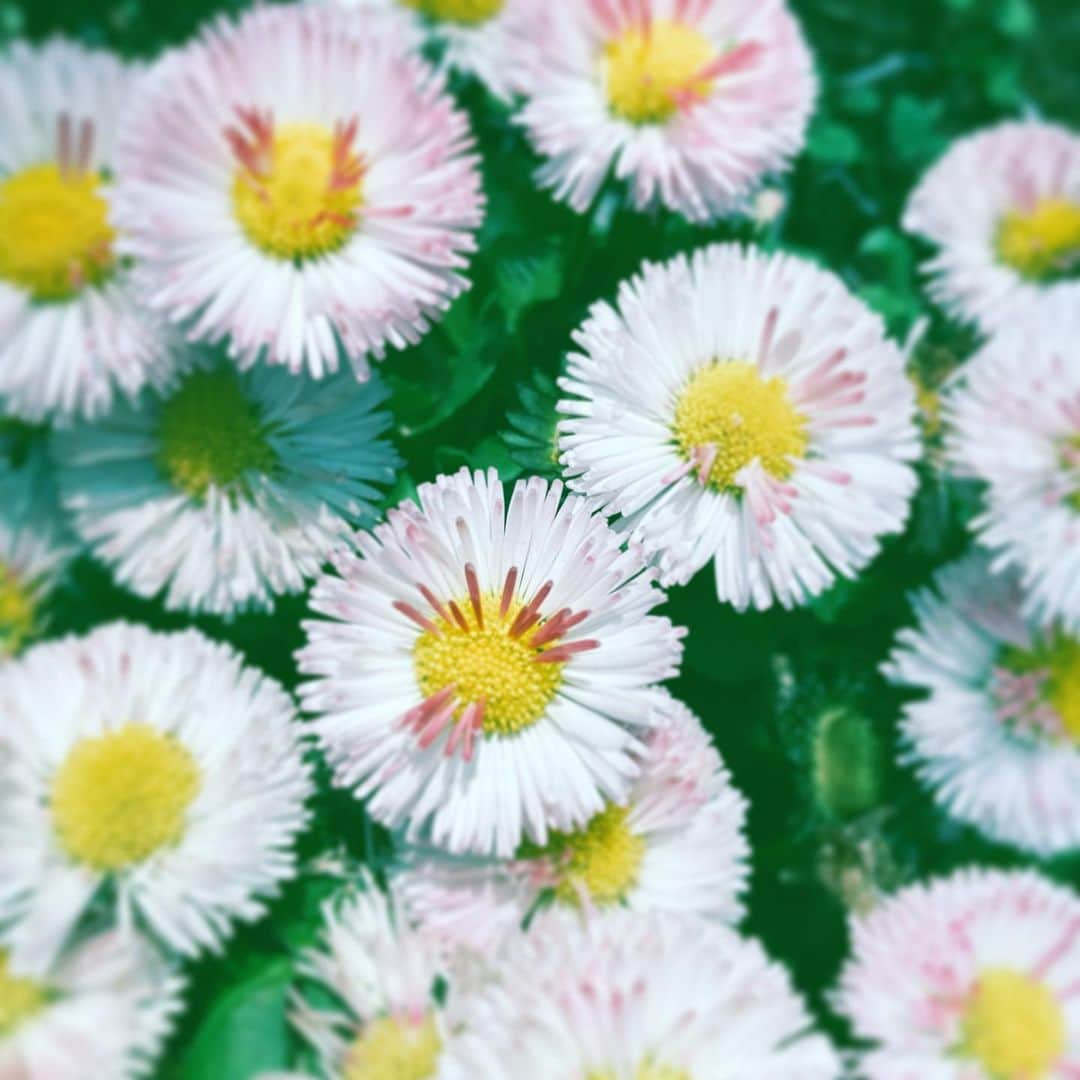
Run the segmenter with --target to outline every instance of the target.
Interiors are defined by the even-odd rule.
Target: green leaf
[[[558,298],[562,289],[564,272],[564,260],[562,250],[553,247],[541,255],[528,255],[500,260],[496,270],[496,292],[505,316],[507,332],[513,333],[517,331],[521,318],[535,305]]]
[[[267,961],[258,972],[221,994],[193,1038],[188,1052],[177,1074],[180,1080],[249,1080],[262,1071],[288,1068],[289,1062],[290,1038],[286,1016],[286,1000],[293,974],[291,962],[284,957]]]
[[[901,94],[893,100],[888,117],[889,141],[897,158],[908,165],[921,166],[938,156],[948,144],[948,140],[940,128],[944,105],[940,100],[930,100],[907,94]]]
[[[1037,15],[1029,0],[1004,0],[997,13],[996,22],[999,29],[1008,36],[1017,38],[1030,36],[1036,28],[1037,22]]]
[[[853,129],[845,125],[829,121],[820,121],[815,123],[811,129],[808,142],[808,153],[816,160],[823,163],[840,165],[851,164],[858,160],[861,155],[861,145],[857,134]]]
[[[435,456],[436,469],[443,473],[456,472],[464,466],[473,469],[496,468],[503,483],[511,482],[522,474],[522,467],[513,460],[505,444],[496,434],[484,439],[469,451],[451,447],[442,447],[437,450]]]

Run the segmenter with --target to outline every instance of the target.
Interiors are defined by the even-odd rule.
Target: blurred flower
[[[321,1073],[325,1078],[408,1080],[434,1079],[447,1035],[452,1026],[458,997],[449,978],[455,963],[453,954],[438,937],[404,922],[400,897],[392,879],[386,896],[365,870],[359,892],[324,906],[325,931],[323,947],[305,952],[299,970],[305,987],[293,995],[292,1023],[317,1052]]]
[[[525,838],[544,846],[552,830],[571,831],[626,794],[639,769],[635,731],[648,727],[653,686],[677,673],[683,632],[648,611],[663,600],[636,547],[622,551],[620,539],[588,502],[536,478],[516,483],[508,504],[496,472],[462,472],[419,486],[418,505],[406,500],[373,533],[356,535],[359,557],[343,550],[332,558],[338,574],[320,578],[312,593],[312,608],[329,619],[306,623],[309,644],[298,654],[301,672],[318,677],[300,690],[339,785],[353,789],[375,820],[453,851],[512,856]]]
[[[118,390],[130,397],[148,381],[157,384],[167,377],[169,367],[162,323],[141,304],[112,217],[116,163],[114,157],[115,130],[123,106],[132,98],[141,71],[108,54],[56,39],[39,47],[16,43],[0,54],[0,310],[0,394],[6,410],[32,421],[47,416],[96,415],[108,408]]]
[[[913,596],[919,627],[902,631],[885,672],[894,682],[927,690],[929,697],[906,705],[902,729],[917,771],[949,814],[979,828],[992,838],[1046,856],[1080,847],[1080,642],[1075,637],[1040,629],[1021,614],[1021,595],[1015,575],[993,576],[983,555],[973,555],[938,572],[934,586]]]
[[[392,18],[396,15],[409,18],[412,31],[419,41],[430,40],[442,49],[443,60],[451,67],[478,78],[496,98],[506,103],[527,86],[534,69],[533,57],[528,48],[545,14],[545,9],[534,0],[330,0],[342,7],[359,13],[359,18],[370,19],[376,11]],[[507,62],[512,50],[515,55],[514,62]]]
[[[44,607],[61,580],[75,548],[58,506],[53,485],[44,461],[37,455],[21,468],[13,468],[0,460],[0,662],[18,651],[43,630],[46,620]]]
[[[129,229],[124,248],[142,259],[150,302],[198,339],[229,339],[230,353],[245,367],[262,360],[320,377],[347,362],[364,379],[369,357],[416,342],[468,283],[462,275],[483,212],[480,177],[467,119],[445,91],[445,81],[408,50],[408,43],[387,20],[360,20],[327,5],[258,7],[235,24],[220,18],[192,44],[166,55],[147,78],[121,143],[117,219]]]
[[[879,552],[881,536],[902,529],[917,479],[909,463],[918,455],[913,393],[901,351],[886,338],[880,318],[847,292],[838,278],[801,259],[721,244],[662,265],[646,264],[640,275],[620,287],[617,307],[599,302],[574,340],[582,351],[570,356],[563,391],[560,449],[568,484],[623,516],[618,526],[656,552],[664,583],[685,583],[712,558],[719,598],[741,608],[793,607],[826,590],[838,573],[851,578]]]
[[[640,911],[659,909],[688,911],[734,924],[742,914],[741,894],[746,887],[748,848],[744,833],[747,806],[696,716],[665,692],[658,692],[652,727],[644,736],[641,769],[624,803],[612,802],[576,831],[552,836],[546,845],[524,844],[511,862],[415,853],[402,877],[401,892],[417,920],[466,945],[486,951],[520,927],[531,911],[549,895],[555,904],[604,908],[619,905]]]
[[[689,1080],[690,1076],[756,1080],[764,1077],[832,1080],[841,1070],[828,1040],[812,1031],[811,1018],[782,967],[769,961],[761,946],[724,927],[689,915],[657,912],[645,914],[616,910],[585,919],[566,911],[546,913],[500,957],[494,980],[463,1007],[464,1032],[447,1045],[441,1075],[446,1080],[646,1080]]]
[[[957,141],[924,177],[911,196],[904,215],[904,227],[934,243],[940,250],[925,268],[933,277],[930,293],[954,315],[989,333],[1027,315],[1036,314],[1051,295],[1076,306],[1080,301],[1080,138],[1065,128],[1037,121],[1006,122]]]
[[[145,393],[137,405],[121,404],[99,423],[58,431],[53,441],[62,496],[79,533],[124,585],[149,598],[163,591],[168,608],[228,615],[248,607],[270,607],[276,594],[299,591],[320,570],[330,549],[347,537],[352,525],[369,519],[383,487],[392,484],[398,457],[384,435],[392,419],[379,407],[388,395],[377,378],[359,386],[346,371],[319,381],[262,366],[239,374],[232,365],[192,351],[184,362],[185,373],[167,394]]]
[[[181,984],[151,948],[114,930],[93,936],[72,947],[41,976],[29,976],[14,969],[7,954],[0,949],[0,1075],[11,1080],[84,1080],[89,1075],[104,1078],[140,1077],[151,1071],[155,1059],[180,1007]]]
[[[639,210],[660,203],[696,222],[750,209],[751,196],[770,174],[783,170],[802,147],[816,92],[812,59],[796,23],[782,0],[642,0],[634,4],[599,0],[582,0],[578,3],[547,5],[547,18],[508,55],[509,66],[535,64],[536,72],[529,80],[527,103],[519,117],[536,151],[547,159],[537,173],[537,182],[579,212],[587,211],[610,172],[629,183],[632,203]]]
[[[852,1020],[856,1036],[874,1044],[862,1057],[858,1074],[872,1080],[1016,1080],[1039,1077],[1063,1077],[1075,1073],[1080,1017],[1075,1005],[1080,969],[1080,898],[1034,873],[968,869],[947,877],[904,889],[868,915],[852,920],[853,954],[842,976],[836,1005]]]
[[[291,843],[306,821],[304,802],[312,788],[290,699],[280,686],[244,665],[238,653],[192,630],[162,635],[137,626],[114,622],[87,635],[40,644],[0,669],[0,923],[14,962],[39,969],[47,965],[104,882],[111,882],[114,910],[122,928],[145,922],[155,935],[184,956],[219,947],[233,919],[252,920],[264,912],[264,902],[295,869]]]
[[[1069,632],[1080,637],[1080,308],[1064,299],[1046,307],[1047,319],[1013,325],[996,335],[959,373],[946,404],[947,451],[960,472],[986,482],[983,513],[971,523],[980,542],[995,553],[993,568],[1016,567],[1027,598],[1024,611],[1043,623],[1060,620]]]

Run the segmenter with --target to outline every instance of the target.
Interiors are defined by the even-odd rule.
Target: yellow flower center
[[[248,142],[238,136],[243,153],[232,186],[233,208],[240,225],[253,244],[266,253],[283,259],[300,260],[327,254],[340,249],[356,229],[363,200],[361,187],[363,168],[351,148],[351,136],[340,129],[331,131],[320,125],[307,123],[282,124],[274,128],[256,122]]]
[[[690,1072],[684,1069],[657,1063],[651,1054],[639,1064],[632,1080],[693,1080]],[[587,1073],[586,1080],[617,1080],[615,1072],[610,1070],[594,1071]]]
[[[455,22],[467,25],[474,25],[482,23],[492,18],[502,10],[505,0],[401,0],[405,5],[432,18]]]
[[[107,278],[114,265],[112,246],[115,234],[108,220],[108,205],[102,193],[104,183],[100,174],[75,170],[61,171],[56,163],[30,166],[0,181],[0,278],[30,293],[36,301],[66,300],[86,286],[99,284]]]
[[[1080,205],[1061,198],[1047,197],[1039,200],[1031,211],[1015,210],[1005,215],[998,227],[996,246],[1000,260],[1030,280],[1043,281],[1070,276],[1080,271]]]
[[[488,595],[481,600],[482,625],[467,596],[453,603],[463,623],[439,621],[437,634],[427,630],[418,637],[414,646],[414,666],[420,691],[426,699],[450,685],[456,686],[455,698],[463,704],[455,712],[459,718],[467,703],[485,701],[483,728],[486,735],[513,735],[539,721],[561,685],[564,662],[538,662],[538,657],[558,644],[548,641],[538,647],[532,641],[543,628],[543,622],[517,636],[511,633],[522,604],[514,601],[502,616],[500,598]]]
[[[962,1021],[961,1053],[966,1057],[976,1059],[986,1072],[999,1080],[1038,1080],[1047,1076],[1066,1048],[1066,1030],[1063,1010],[1048,988],[1024,974],[1004,968],[987,970],[981,974]]]
[[[118,870],[145,859],[160,849],[176,843],[184,832],[187,812],[200,787],[200,771],[190,752],[175,738],[147,725],[133,723],[101,736],[83,738],[75,744],[60,767],[53,782],[51,805],[54,824],[61,844],[71,857],[100,871]]]
[[[556,898],[565,904],[576,905],[580,903],[582,889],[598,907],[623,902],[636,883],[646,848],[646,841],[630,829],[628,822],[629,808],[613,804],[596,815],[580,830],[569,833],[555,833],[544,848],[538,849],[524,845],[522,857],[548,856],[557,864],[559,877],[555,889]]]
[[[1060,634],[1028,650],[1006,648],[1001,657],[1003,665],[1012,672],[1022,675],[1034,672],[1044,672],[1046,677],[1041,690],[1042,697],[1059,716],[1065,734],[1080,745],[1080,640]]]
[[[249,472],[268,473],[275,467],[277,459],[256,406],[245,396],[236,373],[227,368],[193,372],[163,405],[159,424],[157,465],[173,486],[195,498],[203,498],[212,485],[227,490],[242,482]]]
[[[736,475],[756,458],[769,473],[780,480],[789,477],[793,467],[791,459],[804,457],[808,444],[805,418],[792,404],[786,383],[781,377],[763,378],[754,364],[744,361],[713,362],[699,369],[690,379],[676,402],[673,433],[684,455],[689,459],[703,452],[703,448],[716,449],[708,477],[709,486],[721,491],[737,491]]]
[[[0,657],[14,655],[32,634],[36,620],[36,608],[32,595],[10,568],[0,563]]]
[[[388,1016],[379,1018],[368,1024],[347,1052],[343,1070],[343,1080],[427,1080],[435,1075],[442,1046],[442,1041],[433,1017],[427,1014],[418,1024]]]
[[[42,1011],[48,1003],[49,997],[47,990],[36,981],[11,974],[7,953],[0,949],[0,1040],[9,1035],[23,1023]]]
[[[669,119],[677,110],[682,100],[707,97],[712,88],[714,80],[697,76],[714,58],[714,50],[709,40],[696,30],[682,23],[668,20],[655,20],[648,29],[632,26],[607,45],[604,55],[608,103],[613,114],[635,124],[660,123]]]

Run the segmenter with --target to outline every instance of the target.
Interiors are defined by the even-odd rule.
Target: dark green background
[[[759,233],[751,225],[693,228],[672,215],[628,215],[606,196],[592,216],[581,219],[531,189],[532,155],[500,109],[473,84],[456,85],[478,131],[490,206],[471,291],[421,346],[386,361],[399,448],[408,461],[393,500],[436,473],[470,465],[497,465],[507,481],[523,472],[552,471],[550,381],[589,302],[605,297],[646,258],[660,258],[715,239],[736,237],[795,249],[831,267],[883,315],[901,339],[923,314],[933,321],[915,360],[918,374],[931,386],[969,353],[973,340],[928,307],[915,268],[925,253],[897,230],[901,206],[924,167],[955,137],[985,123],[1031,113],[1074,125],[1080,96],[1080,6],[1073,0],[802,1],[793,3],[816,55],[823,91],[806,152],[784,184],[790,200],[783,218]],[[804,612],[738,615],[716,603],[709,573],[670,595],[670,615],[691,628],[683,675],[672,687],[704,719],[752,806],[753,881],[747,927],[787,964],[833,1034],[847,1038],[823,997],[845,954],[844,908],[872,891],[972,861],[1009,864],[1021,860],[940,817],[906,770],[895,764],[894,724],[901,699],[875,673],[897,627],[910,620],[905,594],[966,546],[964,525],[978,494],[940,476],[932,430],[911,526],[855,584],[843,583]],[[315,939],[318,905],[334,881],[313,869],[275,904],[270,917],[236,935],[225,954],[193,965],[187,1011],[160,1074],[187,1080],[246,1080],[261,1069],[285,1067],[298,1048],[284,1021],[284,1004],[297,948]],[[0,2],[0,35],[39,38],[58,31],[145,58],[182,40],[213,12],[241,8],[239,2]],[[52,631],[80,630],[119,616],[169,628],[186,622],[115,589],[104,572],[84,560],[55,606]],[[232,641],[256,664],[292,687],[303,600],[289,599],[273,615],[196,621],[210,635]],[[388,854],[387,842],[349,797],[329,791],[324,775],[315,824],[302,843],[307,859],[329,851],[382,865]],[[1062,879],[1077,881],[1080,863],[1061,861],[1044,869]],[[824,752],[824,773],[812,766]]]

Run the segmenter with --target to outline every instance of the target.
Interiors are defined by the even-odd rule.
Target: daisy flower
[[[872,1080],[1026,1080],[1075,1077],[1080,1069],[1080,898],[1030,871],[966,870],[903,890],[852,924],[852,955],[842,975],[836,1004],[852,1021],[857,1036],[873,1043],[863,1056],[858,1074]]]
[[[1038,121],[1006,122],[957,141],[922,179],[910,198],[903,217],[904,228],[925,238],[939,250],[924,268],[932,275],[931,295],[957,317],[990,333],[1028,314],[1035,314],[1051,296],[1076,307],[1080,297],[1080,135],[1059,126]]]
[[[102,885],[109,882],[119,925],[144,924],[171,948],[186,956],[220,946],[233,920],[257,918],[281,881],[294,873],[293,840],[308,818],[303,804],[312,787],[291,700],[279,685],[244,665],[238,653],[192,630],[163,635],[129,624],[113,623],[87,634],[38,645],[0,669],[0,919],[5,943],[18,963],[47,964]]]
[[[812,1020],[782,967],[770,961],[760,946],[717,924],[673,912],[642,914],[619,910],[582,920],[569,912],[548,913],[514,942],[496,964],[496,977],[463,1005],[461,1033],[447,1044],[441,1078],[448,1080],[644,1080],[684,1080],[722,1077],[726,1080],[833,1080],[841,1070],[828,1040],[811,1030]]]
[[[800,258],[719,244],[661,265],[645,264],[641,274],[620,287],[617,306],[599,302],[574,338],[580,351],[570,355],[563,390],[560,448],[567,482],[622,516],[619,526],[657,554],[662,582],[682,584],[713,559],[718,596],[739,608],[799,605],[830,586],[838,573],[851,578],[879,552],[881,535],[901,531],[917,481],[910,463],[920,450],[914,420],[914,396],[901,351],[886,338],[882,322],[831,274]]]
[[[343,550],[333,557],[337,574],[321,578],[312,592],[312,607],[328,619],[306,623],[309,644],[299,654],[300,671],[316,677],[299,691],[339,784],[367,801],[370,815],[391,828],[407,825],[409,842],[421,837],[456,853],[514,855],[524,838],[546,845],[550,829],[570,831],[626,794],[639,769],[636,732],[648,728],[653,686],[677,673],[683,631],[648,611],[662,601],[637,547],[626,549],[591,503],[536,478],[517,482],[508,501],[496,472],[462,472],[419,486],[418,505],[406,500],[370,533],[355,537],[359,555]]]
[[[149,947],[114,930],[96,935],[72,947],[43,973],[32,975],[13,969],[9,955],[0,949],[0,1075],[15,1080],[85,1080],[88,1062],[93,1061],[94,1076],[106,1080],[142,1076],[149,1072],[180,1006],[181,982]]]
[[[939,803],[953,816],[979,828],[992,838],[1046,856],[1080,847],[1080,639],[1054,631],[1044,631],[1021,614],[1021,594],[1014,575],[993,576],[983,555],[973,555],[938,572],[934,586],[913,597],[918,627],[902,631],[884,672],[893,682],[927,691],[926,699],[907,704],[901,727],[916,769]]]
[[[420,44],[430,40],[440,50],[444,64],[478,78],[495,97],[505,103],[525,88],[534,69],[533,56],[528,49],[545,13],[535,0],[335,0],[340,6],[358,13],[360,18],[370,19],[376,14],[407,19],[412,37]],[[507,62],[512,53],[515,60]]]
[[[16,469],[0,461],[0,662],[17,652],[43,629],[46,622],[45,605],[59,584],[74,551],[66,525],[59,511],[51,479],[42,461],[35,459],[23,467]]]
[[[1018,323],[995,335],[960,371],[946,400],[947,451],[959,472],[986,482],[983,511],[972,523],[980,542],[995,553],[994,570],[1014,566],[1019,572],[1027,597],[1026,612],[1042,622],[1060,621],[1070,633],[1080,636],[1080,317],[1080,308],[1057,303],[1047,308],[1049,319],[1035,323]]]
[[[371,1078],[434,1079],[447,1035],[453,1029],[456,998],[452,978],[453,958],[445,943],[424,929],[410,925],[403,919],[401,899],[392,878],[387,895],[381,892],[365,870],[361,891],[324,907],[326,927],[322,947],[305,952],[299,965],[304,987],[293,996],[292,1022],[316,1051],[321,1075],[329,1080]]]
[[[115,131],[122,108],[132,100],[140,71],[111,55],[56,38],[39,47],[16,42],[0,52],[0,288],[0,395],[7,411],[32,421],[48,416],[97,415],[106,409],[118,391],[131,396],[148,382],[157,382],[167,375],[168,364],[162,322],[141,304],[111,215],[115,191]]]
[[[385,20],[363,20],[328,5],[260,6],[235,23],[219,18],[193,43],[166,56],[148,77],[121,142],[118,217],[128,230],[128,249],[144,263],[149,302],[197,339],[228,340],[230,352],[245,368],[260,359],[320,377],[347,362],[364,379],[371,353],[381,358],[388,343],[398,348],[416,342],[468,283],[462,275],[483,213],[480,176],[467,119],[446,92],[445,79],[408,50],[408,42]]]
[[[527,84],[528,101],[518,117],[536,151],[546,159],[536,174],[537,182],[580,213],[588,209],[609,174],[628,182],[632,203],[638,210],[661,204],[697,223],[747,208],[768,175],[783,170],[801,149],[817,91],[811,58],[798,26],[781,0],[583,0],[577,3],[547,4],[546,20],[509,57],[535,69]]]
[[[382,435],[390,425],[390,415],[378,407],[388,395],[376,378],[359,386],[347,371],[317,381],[263,366],[241,373],[231,363],[193,351],[183,361],[184,373],[168,393],[145,393],[137,404],[121,403],[102,421],[55,433],[54,448],[62,497],[79,534],[124,585],[146,598],[163,592],[166,607],[228,616],[242,608],[270,608],[276,595],[299,591],[323,566],[328,552],[351,532],[351,525],[368,519],[381,496],[380,487],[392,483],[399,458]]]
[[[526,842],[512,861],[416,854],[406,860],[413,865],[402,876],[402,892],[417,921],[466,946],[485,953],[522,925],[529,913],[549,897],[556,905],[604,908],[619,904],[641,912],[656,909],[687,911],[733,923],[743,914],[740,895],[746,887],[748,847],[744,834],[746,806],[699,720],[683,705],[660,690],[641,756],[641,770],[624,803],[612,802],[581,827],[569,833],[554,833],[544,847]]]

